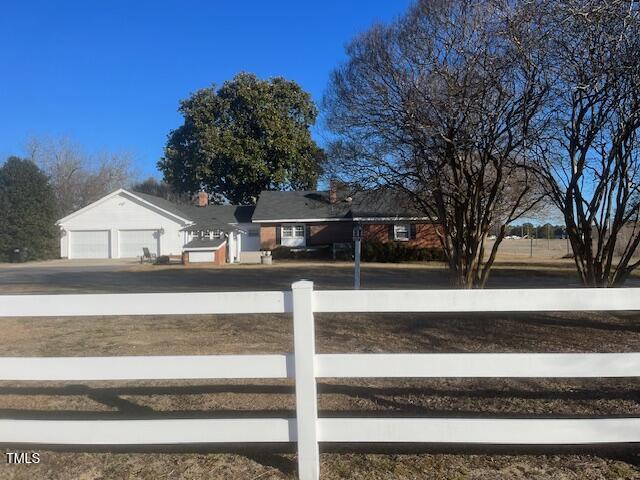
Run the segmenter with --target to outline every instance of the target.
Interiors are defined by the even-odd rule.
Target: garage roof
[[[184,245],[183,250],[195,249],[204,249],[209,248],[212,250],[216,250],[222,246],[226,241],[225,237],[220,239],[195,239],[191,241]]]
[[[147,194],[137,192],[133,192],[133,195],[138,196],[144,200],[164,210],[194,222],[196,226],[202,226],[202,228],[227,228],[229,224],[250,223],[256,206],[214,205],[209,205],[202,207],[190,204],[186,205],[176,204],[163,198]]]

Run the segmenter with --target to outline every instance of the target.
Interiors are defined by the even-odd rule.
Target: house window
[[[211,230],[203,230],[198,232],[197,237],[202,240],[213,239],[218,239],[222,237],[222,231],[218,229],[215,229]]]
[[[285,224],[281,226],[281,237],[279,243],[283,246],[295,248],[305,247],[306,243],[305,224]]]
[[[250,228],[249,230],[248,228],[248,236],[251,237],[258,237],[259,235],[259,229],[254,228]]]
[[[410,238],[410,224],[395,224],[393,229],[394,233],[394,241],[408,241]]]
[[[304,238],[305,234],[305,230],[304,225],[282,225],[282,238]]]

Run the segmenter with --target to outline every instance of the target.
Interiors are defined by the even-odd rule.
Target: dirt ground
[[[317,348],[319,352],[640,352],[640,312],[609,313],[479,314],[317,314]],[[363,379],[357,380],[331,379],[318,382],[320,416],[516,416],[640,416],[640,383],[636,379],[512,380],[488,379]],[[236,315],[232,316],[175,316],[1,319],[0,351],[3,356],[68,356],[245,353],[279,353],[292,351],[292,325],[288,315]],[[81,385],[57,382],[0,382],[0,416],[4,418],[122,418],[260,416],[293,416],[295,400],[291,381],[221,381],[89,382]],[[640,449],[634,446],[611,448],[532,448],[371,445],[322,445],[321,468],[324,479],[625,479],[640,478]],[[263,446],[237,445],[218,447],[198,445],[179,449],[70,449],[36,448],[42,459],[38,465],[9,465],[0,461],[0,478],[23,479],[295,479],[295,453],[290,445]],[[1,293],[120,291],[134,289],[134,278],[145,291],[168,291],[171,281],[185,290],[201,289],[201,280],[211,290],[218,289],[219,269],[154,269],[149,266],[125,266],[103,272],[96,265],[97,272],[84,271],[85,286],[78,286],[82,272],[71,281],[53,282],[65,275],[26,268],[22,276],[14,270],[0,269]],[[232,289],[243,279],[246,290],[288,283],[297,274],[314,280],[321,289],[350,284],[347,267],[283,265],[276,269],[238,268],[230,280]],[[364,276],[378,288],[415,285],[438,287],[447,286],[440,269],[422,266],[369,266]],[[575,281],[571,272],[511,266],[495,272],[494,286],[569,286]]]

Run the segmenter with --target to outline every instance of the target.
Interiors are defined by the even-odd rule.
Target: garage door
[[[98,230],[96,231],[70,231],[70,258],[110,258],[109,230]]]
[[[148,248],[150,253],[158,255],[159,247],[159,234],[158,230],[119,230],[119,258],[127,258],[140,257],[143,253],[143,248]]]

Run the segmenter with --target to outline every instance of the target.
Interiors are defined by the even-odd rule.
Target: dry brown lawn
[[[476,314],[381,314],[317,315],[317,347],[319,352],[640,352],[640,313],[622,313]],[[640,415],[640,383],[635,379],[544,380],[454,379],[357,380],[332,379],[318,382],[320,416],[367,415],[402,416],[529,416]],[[292,351],[291,319],[284,315],[245,315],[237,316],[55,318],[1,319],[0,353],[6,356],[63,356],[247,353],[279,353]],[[90,382],[85,384],[0,382],[0,416],[7,418],[154,418],[159,417],[294,416],[293,385],[288,381],[221,381]],[[371,445],[322,445],[321,474],[327,479],[640,479],[639,449],[633,446],[614,448],[532,448]],[[106,448],[95,450],[80,447],[73,449],[37,448],[43,458],[40,464],[28,466],[0,464],[0,478],[25,479],[295,479],[295,453],[291,445],[261,446],[249,445],[197,446],[159,449]]]

